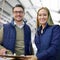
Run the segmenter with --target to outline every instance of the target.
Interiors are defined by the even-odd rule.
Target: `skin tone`
[[[46,23],[48,19],[48,14],[47,10],[43,9],[41,9],[38,13],[38,20],[41,25],[42,25],[42,29],[44,29],[46,25]]]
[[[17,25],[21,25],[23,21],[24,16],[24,12],[22,8],[20,7],[15,7],[13,11],[13,16],[15,21]]]
[[[37,57],[33,55],[27,55],[29,56],[25,56],[25,58],[21,58],[21,60],[37,60]]]
[[[2,49],[0,49],[0,55],[5,55],[6,51],[6,49],[4,48]]]

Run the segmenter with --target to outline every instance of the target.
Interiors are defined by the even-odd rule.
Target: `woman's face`
[[[45,25],[48,19],[48,14],[47,10],[43,9],[41,9],[38,13],[38,17],[37,17],[39,22],[41,25]]]

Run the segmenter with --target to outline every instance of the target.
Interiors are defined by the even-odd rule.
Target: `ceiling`
[[[33,17],[33,19],[35,19],[37,11],[40,7],[45,6],[43,7],[48,7],[49,11],[50,10],[54,24],[60,24],[59,22],[60,20],[60,2],[59,4],[60,0],[21,0],[21,4],[23,1],[23,4],[25,7],[30,13]],[[29,4],[29,2],[30,2],[30,3]],[[35,11],[34,12],[34,10],[35,10]]]
[[[7,4],[6,3],[4,4],[4,2],[3,3],[2,5],[3,6],[2,9],[4,9],[7,12],[11,14],[12,17],[12,13],[11,13],[11,7],[15,6],[18,3],[18,4],[22,4],[25,7],[25,12],[27,13],[25,15],[25,19],[28,20],[29,25],[30,23],[32,24],[36,22],[36,15],[39,8],[41,8],[43,5],[44,7],[48,7],[49,10],[50,10],[51,14],[54,24],[59,24],[60,25],[60,0],[0,0],[0,2],[2,1],[7,1]],[[0,3],[0,6],[1,6],[1,3]],[[33,23],[30,22],[33,22]],[[4,6],[3,5],[4,5]],[[9,6],[8,6],[9,5]],[[5,6],[6,6],[6,7]],[[9,17],[10,17],[10,16]]]
[[[36,20],[36,14],[38,9],[43,6],[46,7],[48,7],[51,13],[54,24],[60,24],[59,21],[60,23],[60,0],[19,0],[24,6],[26,9],[26,11],[30,12],[29,13],[33,18],[33,20]]]

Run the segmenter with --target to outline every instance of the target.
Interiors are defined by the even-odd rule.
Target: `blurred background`
[[[54,24],[59,24],[60,26],[60,0],[0,0],[0,28],[1,28],[3,24],[9,23],[12,19],[13,15],[12,17],[12,7],[13,7],[17,4],[22,4],[25,8],[25,17],[24,18],[27,23],[31,28],[32,36],[32,43],[34,39],[34,35],[36,30],[36,19],[37,11],[40,7],[45,6],[43,7],[48,7],[48,8],[50,11]],[[35,45],[33,43],[33,45],[35,49]]]

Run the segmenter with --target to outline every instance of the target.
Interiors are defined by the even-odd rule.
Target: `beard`
[[[21,19],[13,19],[18,22],[19,22],[23,21],[22,17]]]

